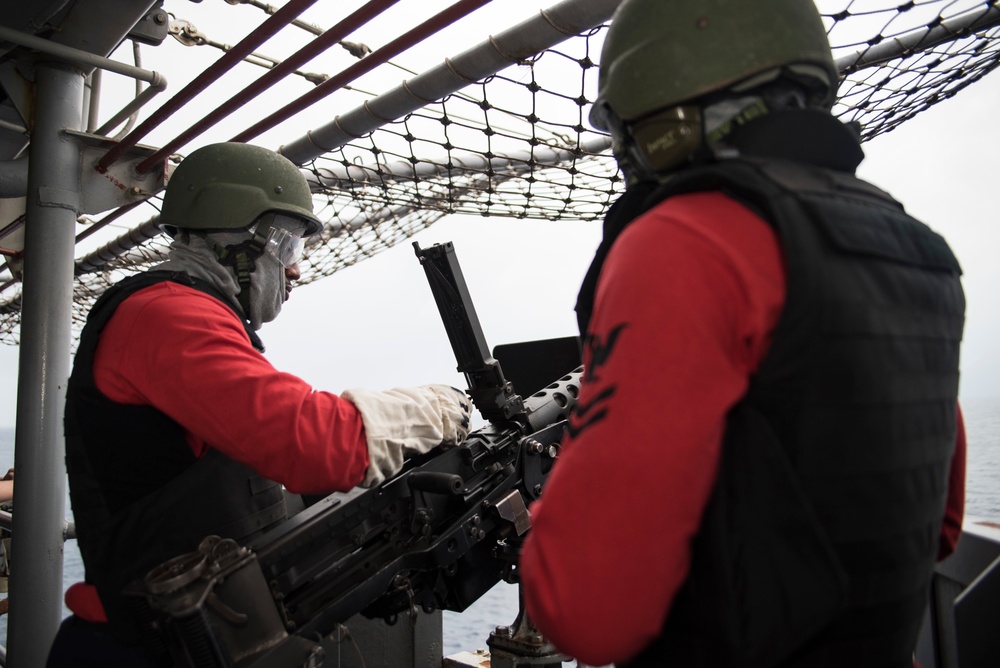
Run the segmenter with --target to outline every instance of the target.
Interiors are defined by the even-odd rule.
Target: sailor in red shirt
[[[243,144],[214,144],[195,151],[178,166],[168,183],[160,223],[175,237],[166,263],[109,288],[94,306],[81,337],[67,394],[66,427],[70,493],[87,580],[67,591],[67,605],[74,614],[64,622],[50,652],[49,666],[147,665],[123,588],[166,560],[195,550],[203,537],[214,534],[246,544],[285,518],[284,489],[296,494],[317,495],[377,484],[400,469],[406,456],[460,443],[469,431],[469,402],[462,392],[442,384],[375,392],[354,388],[339,395],[315,390],[296,376],[278,371],[266,360],[256,330],[276,317],[299,275],[297,263],[306,237],[320,231],[307,182],[294,164],[267,149]]]
[[[837,79],[821,22],[811,1],[785,0],[767,9],[738,2],[626,0],[615,15],[605,41],[598,98],[590,120],[610,132],[629,187],[607,215],[604,239],[578,300],[586,372],[564,446],[540,500],[531,507],[533,525],[520,561],[527,613],[558,649],[589,665],[666,666],[906,666],[911,660],[934,560],[953,549],[963,514],[965,441],[957,401],[958,352],[964,309],[958,265],[940,237],[910,217],[886,194],[852,176],[862,155],[856,136],[828,113]]]

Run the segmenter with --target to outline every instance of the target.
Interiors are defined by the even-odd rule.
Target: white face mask
[[[250,284],[250,313],[247,314],[253,329],[258,330],[264,323],[273,321],[279,314],[285,299],[285,283],[284,268],[270,253],[264,253],[256,262],[255,270],[251,273]]]
[[[285,269],[294,264],[301,258],[304,242],[302,235],[307,227],[297,218],[278,213],[264,216],[258,223],[257,227],[263,224],[269,226],[264,252],[256,261],[256,267],[251,276],[250,309],[249,318],[253,327],[257,329],[264,323],[274,320],[279,313],[286,298],[286,284]]]
[[[169,259],[160,267],[167,270],[181,271],[211,283],[238,305],[240,288],[234,267],[219,262],[219,249],[238,245],[248,241],[249,237],[263,223],[267,225],[265,249],[254,261],[254,269],[250,276],[250,296],[248,312],[244,314],[254,330],[259,330],[264,323],[274,320],[279,313],[286,298],[286,268],[299,259],[303,242],[301,237],[307,227],[300,219],[280,214],[266,214],[251,229],[214,233],[175,239],[171,247]]]

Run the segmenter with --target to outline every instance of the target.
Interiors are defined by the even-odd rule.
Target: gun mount
[[[459,364],[469,383],[469,394],[489,425],[471,433],[462,445],[443,452],[436,450],[407,462],[402,471],[376,488],[326,496],[247,546],[208,536],[196,552],[175,557],[150,572],[136,591],[152,619],[147,647],[179,666],[253,668],[323,665],[323,639],[340,632],[341,624],[357,613],[394,623],[400,615],[416,616],[420,610],[463,611],[502,579],[513,583],[520,541],[531,525],[527,505],[539,496],[557,454],[569,413],[576,402],[582,368],[564,375],[525,400],[517,394],[488,350],[451,244],[420,250],[415,243]],[[521,612],[515,626],[523,626]]]

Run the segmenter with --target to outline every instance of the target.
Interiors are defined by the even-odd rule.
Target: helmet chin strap
[[[204,233],[198,232],[193,233],[203,238],[216,254],[220,263],[225,266],[233,267],[239,289],[237,298],[246,319],[250,319],[250,289],[251,275],[255,269],[255,262],[265,251],[266,237],[261,235],[259,230],[255,230],[252,237],[237,244],[230,244],[223,247]]]

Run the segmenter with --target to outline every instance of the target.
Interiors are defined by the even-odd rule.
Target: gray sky
[[[1000,73],[996,73],[864,146],[867,156],[859,174],[894,194],[916,216],[947,237],[963,266],[968,308],[962,359],[961,396],[971,398],[999,398],[1000,357],[995,341],[1000,340],[1000,313],[996,291],[1000,286],[1000,264],[996,259],[997,236],[994,159],[1000,144],[1000,128],[992,116],[1000,105]],[[443,381],[464,388],[422,270],[409,243],[405,243],[316,283],[296,290],[278,320],[261,330],[271,360],[279,369],[297,374],[319,389],[337,392],[350,387],[383,388]],[[489,344],[493,344],[575,334],[574,306],[577,288],[599,240],[599,223],[520,221],[452,216],[415,235],[421,246],[453,241]],[[0,345],[0,427],[14,426],[18,347]]]

